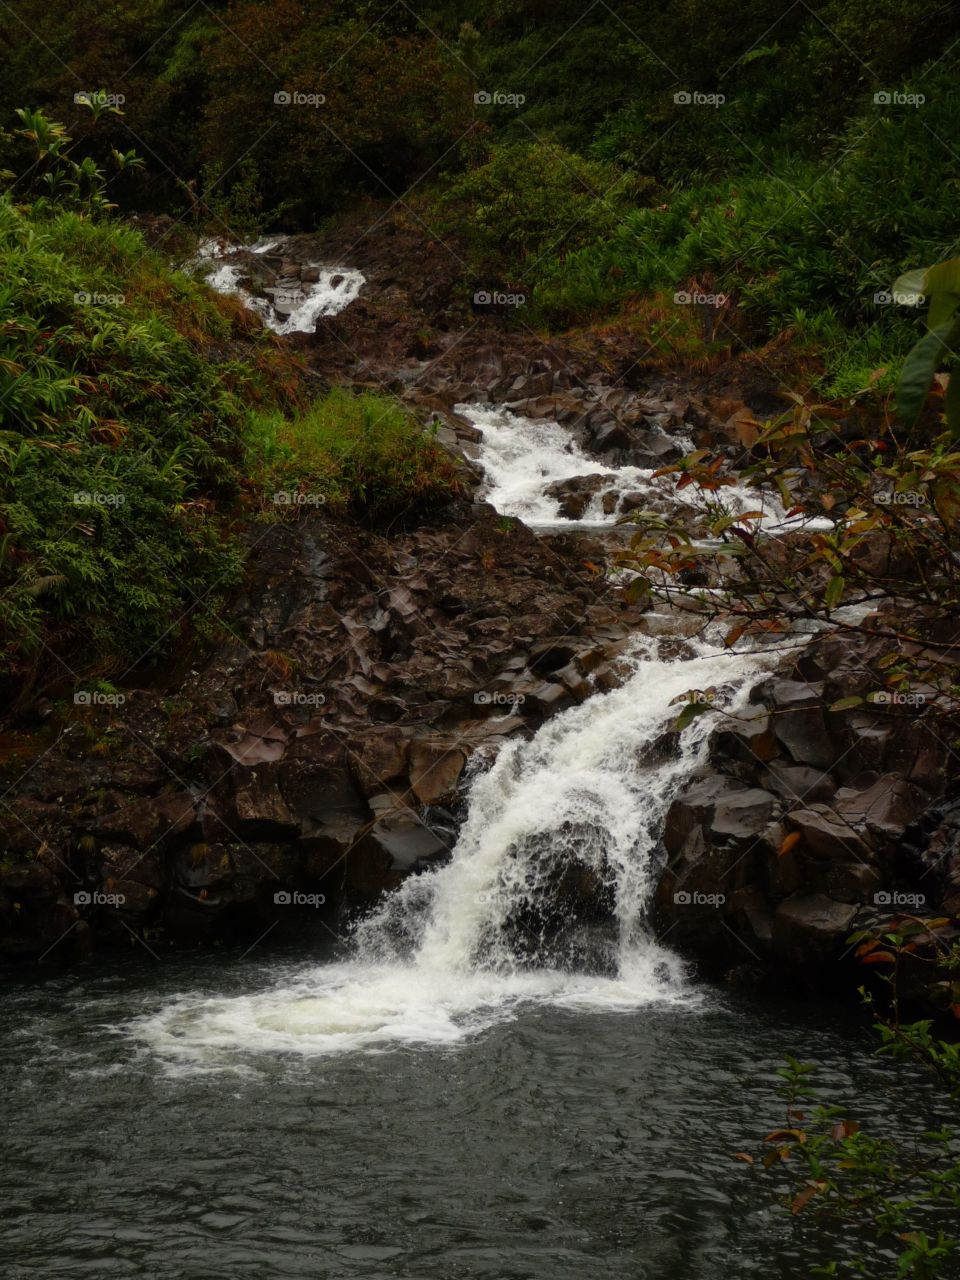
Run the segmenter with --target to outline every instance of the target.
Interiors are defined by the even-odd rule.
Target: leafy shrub
[[[461,488],[457,470],[451,456],[394,400],[372,393],[353,394],[345,389],[334,389],[292,420],[277,412],[251,414],[246,429],[247,465],[254,485],[280,508],[323,503],[335,511],[347,511],[378,521],[428,510],[447,503]]]
[[[484,162],[453,181],[440,200],[440,215],[446,226],[464,234],[476,267],[497,273],[531,271],[542,257],[556,260],[612,231],[643,185],[611,164],[587,160],[555,144],[520,142],[495,145]]]

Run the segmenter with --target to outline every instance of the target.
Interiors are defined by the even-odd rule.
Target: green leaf
[[[829,580],[825,594],[825,604],[828,609],[834,609],[842,597],[845,585],[845,580],[842,574],[838,573]]]
[[[895,300],[907,297],[913,297],[919,300],[914,303],[905,303],[901,305],[920,305],[919,299],[926,294],[926,279],[929,268],[915,268],[899,276],[892,286],[891,293]]]
[[[931,296],[927,319],[928,329],[933,330],[951,319],[960,305],[960,294],[954,293],[936,293]]]
[[[828,710],[835,712],[846,710],[863,704],[864,700],[861,696],[853,695],[841,699],[832,704]]]
[[[691,702],[686,705],[675,723],[675,729],[679,732],[683,730],[697,718],[711,708],[710,704],[706,702]]]
[[[955,340],[954,333],[957,326],[951,322],[930,331],[912,348],[905,361],[897,389],[896,398],[897,413],[906,426],[912,427],[917,421],[939,365]]]
[[[924,282],[921,291],[930,296],[937,294],[960,294],[960,257],[954,257],[927,268],[924,273]]]

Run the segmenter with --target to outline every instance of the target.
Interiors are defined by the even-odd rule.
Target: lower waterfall
[[[700,997],[685,979],[682,962],[655,938],[648,913],[657,878],[657,849],[666,812],[678,789],[704,759],[716,713],[702,715],[678,737],[669,733],[679,711],[674,699],[692,689],[713,689],[716,705],[734,714],[767,664],[763,654],[734,654],[702,641],[637,637],[626,682],[550,719],[530,740],[509,743],[471,785],[467,817],[448,862],[408,879],[354,930],[346,961],[297,967],[269,989],[233,997],[184,996],[133,1023],[134,1035],[164,1057],[200,1069],[235,1051],[275,1050],[314,1054],[384,1048],[391,1043],[450,1044],[511,1016],[519,1004],[540,1003],[627,1011],[655,1001],[696,1004]],[[605,898],[611,923],[596,946],[580,945],[597,927],[576,921],[565,931],[563,881],[572,871],[590,876],[596,893]],[[558,948],[557,934],[574,936]]]

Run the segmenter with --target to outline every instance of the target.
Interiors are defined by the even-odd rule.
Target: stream
[[[705,758],[712,717],[701,717],[684,733],[679,754],[660,749],[685,691],[710,688],[734,711],[773,661],[762,652],[730,655],[715,638],[637,637],[624,683],[552,718],[528,741],[512,741],[473,771],[467,816],[449,861],[406,882],[342,937],[320,925],[294,954],[258,947],[85,965],[54,977],[20,976],[5,988],[0,1070],[6,1112],[2,1244],[15,1262],[10,1277],[159,1277],[163,1280],[389,1280],[584,1280],[588,1277],[713,1280],[716,1276],[806,1278],[812,1266],[851,1247],[843,1238],[775,1206],[776,1179],[733,1159],[784,1120],[775,1071],[788,1053],[818,1061],[824,1093],[887,1133],[919,1121],[927,1095],[872,1056],[873,1038],[855,1011],[764,1000],[701,986],[648,923],[663,820],[674,794]],[[489,502],[537,528],[606,526],[616,518],[592,507],[581,522],[563,521],[544,489],[554,480],[601,470],[573,447],[556,424],[527,422],[492,406],[463,406],[484,437],[480,449]],[[280,333],[354,297],[363,280],[340,272],[273,322]],[[608,928],[566,919],[565,879],[572,871],[602,884],[614,924]],[[658,487],[650,472],[607,468],[615,488]],[[239,278],[228,262],[211,281],[232,292]],[[783,527],[783,510],[768,501],[770,529]],[[757,505],[746,491],[730,500]]]

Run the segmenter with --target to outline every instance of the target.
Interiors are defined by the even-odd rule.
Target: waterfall
[[[702,996],[687,980],[680,959],[657,940],[650,918],[664,819],[679,788],[707,760],[709,739],[719,713],[736,713],[773,657],[760,652],[732,653],[717,639],[638,636],[626,657],[623,683],[551,718],[529,740],[513,740],[472,777],[465,820],[448,862],[407,879],[352,931],[345,961],[297,967],[273,987],[238,996],[185,996],[135,1023],[133,1033],[172,1063],[203,1070],[239,1052],[274,1050],[320,1055],[349,1050],[379,1051],[392,1044],[452,1044],[533,1005],[628,1011],[659,1001],[695,1006]],[[500,510],[534,523],[552,520],[544,488],[557,478],[604,471],[618,488],[654,487],[669,497],[669,487],[638,468],[604,468],[581,452],[560,426],[516,417],[507,411],[463,406],[483,432],[480,460],[487,478],[487,497]],[[714,708],[678,734],[673,730],[682,694],[711,688]],[[756,510],[758,495],[745,492],[736,496]],[[774,521],[784,513],[768,505]]]
[[[601,492],[612,493],[618,500],[629,494],[641,494],[649,506],[662,511],[676,507],[675,476],[656,477],[653,470],[630,465],[613,467],[586,453],[566,428],[552,421],[527,419],[501,406],[458,404],[455,409],[483,433],[478,461],[485,475],[484,497],[502,513],[513,516],[538,529],[612,528],[620,518],[616,509],[603,510]],[[768,534],[797,529],[830,528],[830,521],[813,517],[788,517],[776,495],[737,483],[722,488],[722,503],[732,512],[764,511],[760,525]],[[578,521],[562,516],[558,498],[547,491],[552,483],[587,476],[601,476],[605,480]],[[683,492],[682,503],[694,507],[716,498],[692,487]],[[692,441],[675,436],[678,447],[692,451]]]
[[[315,332],[317,321],[322,317],[336,315],[357,298],[366,280],[359,270],[316,263],[306,264],[317,277],[314,281],[285,285],[278,279],[264,291],[269,297],[252,293],[241,283],[249,272],[244,254],[261,256],[269,253],[283,243],[282,239],[263,240],[240,247],[214,238],[202,241],[190,266],[191,270],[203,274],[207,284],[218,292],[238,297],[245,307],[258,313],[266,326],[279,335]]]
[[[656,853],[665,814],[676,791],[703,760],[714,716],[703,717],[678,737],[669,733],[680,708],[672,701],[692,688],[717,688],[716,698],[734,705],[762,664],[758,655],[734,656],[701,643],[686,643],[687,656],[659,657],[660,641],[638,640],[631,677],[616,691],[595,694],[584,703],[548,721],[531,740],[505,745],[491,768],[476,778],[470,793],[468,814],[450,861],[435,872],[408,880],[356,931],[359,956],[370,961],[405,959],[424,970],[469,972],[474,966],[505,974],[543,960],[550,936],[565,914],[563,879],[572,871],[586,873],[596,893],[604,890],[618,928],[610,963],[617,973],[643,975],[652,990],[661,980],[679,980],[676,959],[652,942],[646,918],[657,874]],[[515,934],[525,944],[518,957]]]
[[[665,813],[678,789],[705,757],[714,714],[702,716],[677,737],[669,732],[679,710],[672,700],[692,688],[715,688],[717,701],[735,712],[766,663],[762,654],[735,655],[704,643],[683,642],[682,656],[658,654],[659,643],[648,638],[638,643],[629,679],[617,690],[598,694],[547,722],[532,739],[504,746],[491,767],[474,778],[465,824],[448,863],[405,881],[354,933],[351,958],[341,963],[301,966],[273,988],[235,997],[184,997],[134,1024],[134,1034],[169,1061],[191,1070],[211,1068],[239,1051],[274,1050],[320,1055],[349,1050],[381,1050],[392,1043],[452,1044],[514,1014],[518,1006],[532,1004],[625,1011],[656,1002],[697,1004],[700,995],[685,980],[682,963],[654,937],[647,913],[657,877],[657,849]],[[552,932],[565,909],[560,884],[573,867],[590,876],[596,891],[606,895],[615,926],[600,963],[596,954],[578,966],[576,949],[557,959]]]

